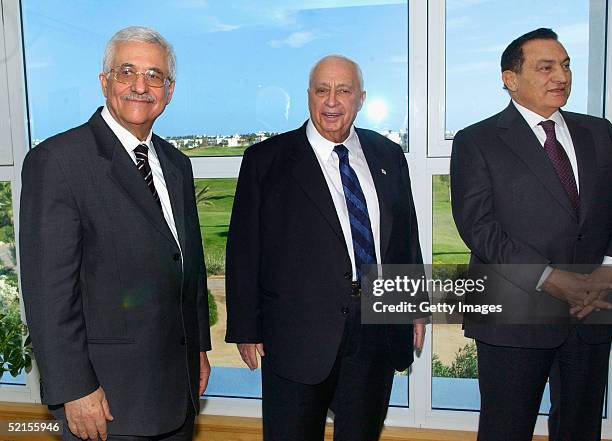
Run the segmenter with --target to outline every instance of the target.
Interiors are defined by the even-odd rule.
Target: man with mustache
[[[23,295],[34,351],[41,375],[41,397],[58,419],[66,421],[62,440],[90,439],[115,440],[191,440],[200,397],[206,386],[210,369],[206,354],[210,347],[206,277],[190,160],[152,131],[153,123],[171,100],[175,84],[176,59],[171,45],[155,30],[130,26],[117,32],[106,45],[100,82],[106,102],[85,124],[48,139],[28,153],[23,166],[20,220],[20,252]]]
[[[549,440],[599,441],[612,329],[610,325],[593,325],[588,322],[611,323],[598,309],[611,308],[605,297],[610,270],[599,265],[609,262],[612,251],[612,125],[605,119],[559,110],[566,104],[571,88],[570,58],[552,30],[541,28],[517,38],[505,50],[501,58],[502,81],[511,98],[510,105],[500,113],[460,131],[454,138],[451,162],[451,182],[453,215],[461,236],[471,251],[471,270],[487,268],[488,284],[497,288],[485,292],[485,296],[497,296],[514,309],[510,313],[523,311],[505,324],[492,324],[477,317],[465,319],[465,336],[476,339],[481,400],[478,441],[531,441],[544,388],[549,377],[552,407],[549,420]]]

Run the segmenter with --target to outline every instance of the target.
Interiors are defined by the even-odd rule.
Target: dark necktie
[[[356,173],[349,163],[349,153],[347,148],[343,144],[333,147],[339,158],[339,169],[349,216],[357,276],[357,280],[361,282],[361,265],[376,264],[376,258],[374,240],[369,216],[366,201]]]
[[[555,122],[551,120],[547,120],[539,123],[545,131],[546,137],[544,144],[544,148],[552,164],[561,183],[565,190],[576,213],[579,211],[580,201],[575,177],[568,157],[563,147],[557,140],[555,130]]]
[[[152,171],[149,164],[148,157],[148,146],[144,144],[139,144],[134,150],[136,158],[136,165],[153,196],[153,197],[161,210],[161,205],[159,197],[154,185]]]

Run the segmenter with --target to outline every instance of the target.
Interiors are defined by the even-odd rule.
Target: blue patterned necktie
[[[334,147],[334,150],[338,156],[339,160],[339,169],[345,198],[348,210],[357,276],[357,280],[361,282],[361,265],[376,264],[375,245],[366,200],[357,176],[354,170],[349,163],[349,150],[341,144]]]

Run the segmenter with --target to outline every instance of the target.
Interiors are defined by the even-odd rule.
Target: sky
[[[309,69],[316,60],[329,53],[341,53],[360,63],[364,76],[367,99],[355,125],[380,130],[406,130],[408,110],[408,6],[406,1],[360,0],[177,0],[172,2],[96,1],[23,0],[26,66],[32,137],[40,140],[86,121],[103,100],[98,80],[104,46],[114,32],[123,27],[136,24],[156,28],[173,44],[177,57],[177,80],[173,101],[156,123],[155,132],[165,136],[196,134],[226,134],[290,130],[301,125],[308,115],[306,91]],[[499,57],[507,43],[520,34],[539,26],[550,26],[557,30],[572,59],[574,86],[568,109],[586,111],[586,78],[589,44],[589,0],[514,0],[510,9],[506,0],[447,0],[446,68],[446,129],[456,130],[501,110],[508,100],[499,80]]]

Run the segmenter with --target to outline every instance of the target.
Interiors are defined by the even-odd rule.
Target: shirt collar
[[[360,146],[354,125],[351,125],[350,131],[348,137],[341,143],[335,143],[325,138],[319,133],[311,119],[309,118],[306,129],[306,134],[310,144],[317,154],[320,157],[325,161],[329,160],[335,146],[341,144],[342,144],[348,149],[350,153],[356,154]]]
[[[152,130],[150,130],[145,141],[141,141],[137,138],[124,127],[119,124],[112,115],[106,106],[104,106],[101,113],[102,117],[127,151],[131,153],[139,144],[146,144],[151,152],[156,156],[156,153],[152,141]]]
[[[550,120],[554,121],[557,126],[565,129],[566,125],[564,119],[559,110],[555,111],[549,118],[545,118],[529,109],[519,104],[514,100],[512,101],[516,108],[526,121],[532,129],[538,127],[539,123],[546,120]]]

